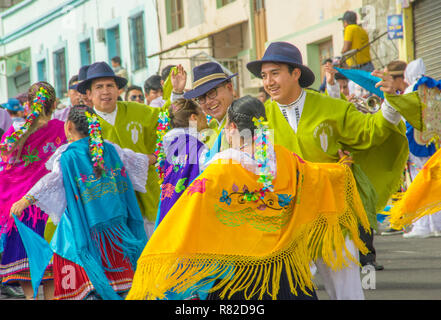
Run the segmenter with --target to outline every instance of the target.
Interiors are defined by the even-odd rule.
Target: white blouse
[[[28,193],[36,199],[35,205],[48,214],[54,224],[58,224],[67,206],[67,204],[60,162],[61,155],[66,151],[69,145],[67,144],[57,149],[50,159],[46,162],[46,167],[50,172],[38,181]],[[148,156],[143,154],[137,153],[129,149],[123,149],[119,146],[106,140],[106,142],[114,146],[126,169],[132,184],[135,191],[145,193],[147,192],[145,187],[148,176],[149,160]]]

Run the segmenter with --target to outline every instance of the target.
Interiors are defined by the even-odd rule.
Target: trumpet
[[[372,95],[366,99],[361,97],[356,96],[350,100],[356,107],[358,110],[364,113],[369,113],[373,114],[377,112],[381,109],[381,100],[378,96]]]

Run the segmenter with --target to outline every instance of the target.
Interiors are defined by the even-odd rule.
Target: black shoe
[[[23,291],[20,286],[10,286],[1,284],[0,287],[1,294],[7,296],[11,298],[25,298]]]
[[[377,264],[378,263],[374,261],[372,262],[367,262],[367,263],[363,265],[363,267],[368,266],[372,266],[374,267],[376,271],[380,271],[384,270],[384,266]]]

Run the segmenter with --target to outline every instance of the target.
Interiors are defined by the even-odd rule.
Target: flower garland
[[[95,113],[93,115],[86,111],[85,115],[89,124],[89,132],[90,138],[89,142],[91,155],[94,168],[95,167],[99,167],[104,169],[103,146],[103,141],[100,123]]]
[[[269,165],[268,152],[268,143],[269,137],[268,128],[268,124],[263,117],[258,119],[253,117],[253,121],[257,129],[254,139],[255,143],[255,152],[254,157],[258,164],[259,172],[259,177],[258,182],[263,184],[263,188],[257,191],[259,199],[264,200],[266,192],[273,192],[274,190],[273,182],[274,178],[274,172],[272,172]],[[249,195],[249,196],[245,198],[249,201],[257,201],[256,196]]]
[[[0,146],[0,151],[2,154],[7,153],[18,143],[23,136],[27,133],[34,122],[40,115],[43,109],[43,106],[45,102],[49,97],[47,90],[45,88],[41,87],[37,93],[36,97],[33,102],[30,106],[30,112],[21,128],[15,131],[9,136],[5,138],[3,143]]]
[[[157,129],[157,139],[156,148],[154,153],[157,158],[156,168],[159,175],[159,184],[162,185],[164,178],[164,170],[166,157],[164,149],[163,141],[164,137],[170,129],[169,120],[169,115],[168,111],[164,111],[159,114],[158,124]]]

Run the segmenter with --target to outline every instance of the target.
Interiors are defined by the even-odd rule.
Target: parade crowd
[[[69,83],[69,105],[61,105],[52,85],[46,82],[33,83],[25,95],[9,99],[0,110],[0,205],[2,294],[34,300],[41,286],[46,300],[317,300],[314,276],[319,273],[331,300],[363,300],[364,296],[360,276],[360,267],[369,266],[380,272],[384,267],[376,261],[374,238],[378,231],[378,213],[387,214],[391,227],[384,234],[403,233],[404,238],[441,235],[441,158],[438,139],[422,143],[422,136],[428,127],[431,104],[424,102],[421,89],[441,88],[440,83],[428,77],[422,59],[410,62],[392,61],[382,70],[374,70],[362,28],[358,26],[353,11],[342,16],[345,29],[345,43],[341,58],[324,61],[325,78],[320,90],[311,89],[317,76],[305,65],[300,51],[293,43],[272,42],[261,59],[248,63],[247,70],[263,82],[259,95],[238,97],[233,79],[239,74],[228,75],[216,62],[205,63],[186,71],[182,65],[168,66],[139,86],[131,84],[118,56],[112,59],[112,66],[102,61],[82,67]],[[353,70],[378,80],[371,86],[351,80]]]

